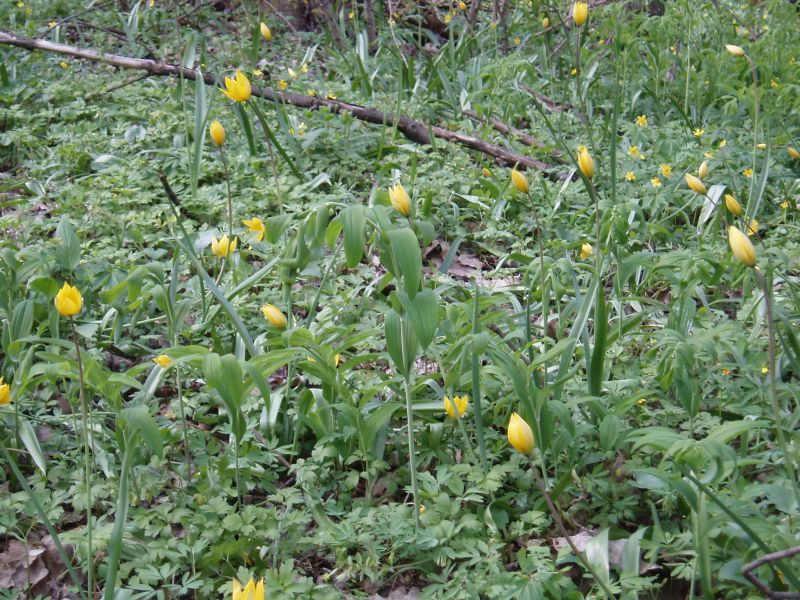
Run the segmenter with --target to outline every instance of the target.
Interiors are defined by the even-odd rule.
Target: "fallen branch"
[[[402,115],[397,116],[379,110],[329,98],[276,91],[272,89],[253,86],[252,94],[272,102],[291,105],[312,110],[326,108],[334,113],[347,112],[355,118],[366,122],[395,128],[410,140],[423,145],[432,144],[431,136],[462,145],[493,157],[502,165],[517,166],[522,169],[535,169],[545,173],[554,181],[563,177],[554,167],[536,159],[506,149],[481,139],[442,127],[429,125]],[[32,50],[41,50],[112,65],[120,68],[142,70],[156,76],[180,76],[188,80],[195,80],[200,76],[207,85],[219,86],[219,79],[216,75],[148,59],[142,59],[100,52],[90,49],[20,36],[0,30],[0,43]]]
[[[768,598],[778,600],[783,600],[796,599],[800,598],[800,592],[785,592],[773,590],[757,577],[752,571],[765,564],[770,563],[794,556],[800,552],[800,546],[790,548],[772,553],[763,556],[745,565],[742,569],[743,576],[755,586],[762,593]]]
[[[543,149],[547,147],[544,143],[534,138],[529,134],[521,130],[503,122],[495,117],[482,117],[475,111],[471,109],[465,109],[461,112],[468,117],[479,122],[488,123],[497,131],[506,135],[512,135],[520,141],[528,146]],[[562,164],[566,162],[559,154],[551,151],[551,157],[556,161]]]

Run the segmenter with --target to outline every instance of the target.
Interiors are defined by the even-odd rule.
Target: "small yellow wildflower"
[[[51,21],[48,23],[48,27],[51,29],[55,28],[59,24],[55,21]]]
[[[648,123],[648,119],[646,115],[640,115],[636,117],[636,125],[640,127],[647,127]]]
[[[577,74],[577,70],[576,68],[572,68],[570,72],[571,75],[575,75]]]
[[[628,150],[628,154],[633,158],[641,158],[641,155],[638,146],[631,146]]]
[[[660,171],[663,177],[668,178],[666,179],[670,178],[672,171],[672,167],[668,164],[661,164],[660,167]]]
[[[743,170],[742,173],[745,177],[751,178],[753,174],[752,168],[747,168]]]
[[[161,367],[165,369],[171,365],[173,361],[165,354],[162,354],[152,359],[154,363]]]
[[[767,375],[769,372],[769,368],[766,366],[762,366],[761,371],[762,375]]]
[[[771,87],[773,88],[777,88],[778,86],[778,81],[775,79],[771,79],[770,84]]]
[[[644,398],[640,398],[637,402],[638,405],[642,406],[646,404],[647,400]]]
[[[723,376],[730,376],[731,374],[731,373],[730,369],[726,368],[722,368],[721,372]]]
[[[68,63],[65,61],[61,61],[60,60],[59,65],[62,69],[68,70],[70,67],[69,63]]]
[[[714,153],[710,151],[704,153],[704,157],[707,159],[713,159],[714,157]]]
[[[515,45],[520,45],[521,41],[522,40],[518,37],[515,37],[514,40],[513,39]]]
[[[281,91],[287,90],[288,86],[288,82],[285,80],[281,79],[280,81],[279,79],[278,86]]]
[[[695,128],[692,133],[696,137],[701,137],[704,133],[704,129],[700,128]]]
[[[263,75],[263,71],[260,69],[256,69],[253,71],[253,75],[259,77],[260,77]]]
[[[306,63],[302,63],[301,68],[301,72],[305,74],[306,73],[308,72],[308,66]]]
[[[651,180],[651,184],[653,188],[658,188],[662,186],[662,183],[659,177],[653,177]]]
[[[445,15],[444,20],[445,24],[449,24],[452,20],[452,14],[448,13],[449,14]]]
[[[784,210],[788,210],[790,206],[790,204],[788,200],[783,200],[785,201],[781,202],[780,207]]]
[[[719,148],[721,149],[725,147],[727,143],[725,139],[723,139],[719,142],[718,147]]]
[[[588,243],[583,243],[581,247],[579,255],[581,259],[586,259],[593,255],[593,247]]]
[[[287,67],[287,71],[289,76],[293,79],[297,78],[298,75],[297,72],[290,67]]]
[[[465,11],[467,10],[467,6],[465,2],[464,1],[460,1],[458,4],[458,8],[463,11]]]
[[[634,182],[636,179],[636,177],[633,171],[628,171],[625,176],[626,180],[630,182]]]
[[[336,100],[337,98],[338,97],[334,94],[330,92],[328,92],[326,96],[327,99],[332,100]]]

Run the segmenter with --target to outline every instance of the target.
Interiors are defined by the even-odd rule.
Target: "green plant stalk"
[[[580,26],[576,28],[576,41],[575,82],[575,93],[578,106],[582,106],[580,90],[580,60],[581,38],[581,28]]]
[[[404,387],[407,416],[407,438],[409,457],[409,465],[412,488],[414,503],[415,525],[419,529],[420,523],[420,510],[419,495],[417,477],[415,449],[412,400],[410,378],[407,373],[404,377]],[[404,318],[403,323],[403,328],[408,326]],[[405,348],[403,348],[403,354],[405,357]],[[405,335],[403,335],[403,340],[405,339]]]
[[[476,462],[477,456],[475,455],[474,448],[470,440],[462,417],[454,403],[453,402],[454,411],[456,418],[457,424],[462,435],[464,440],[465,446],[470,457],[473,462]]]
[[[772,300],[771,292],[760,268],[755,266],[754,271],[763,293],[765,301],[768,327],[768,362],[770,395],[773,417],[775,421],[776,433],[783,458],[787,476],[793,484],[796,500],[800,504],[800,489],[798,485],[796,469],[793,458],[789,451],[783,431],[782,421],[777,391],[776,368],[776,353],[775,330]]]
[[[487,457],[484,439],[480,383],[480,363],[478,353],[473,349],[471,360],[472,378],[472,389],[474,405],[474,416],[480,456],[482,468],[484,475],[488,472],[488,466]],[[477,335],[479,328],[479,289],[477,277],[476,276],[474,283],[473,327],[472,328],[473,339]]]
[[[86,499],[87,505],[86,509],[87,527],[87,594],[90,598],[94,596],[93,583],[94,576],[93,556],[92,498],[91,491],[92,478],[89,439],[89,418],[85,390],[84,374],[81,356],[81,351],[75,326],[74,317],[70,317],[72,336],[75,347],[77,364],[79,373],[79,397],[81,409],[82,427],[82,440],[84,448],[84,476],[86,488]]]
[[[178,397],[179,413],[181,419],[182,429],[182,433],[184,444],[184,452],[188,475],[188,481],[192,480],[192,472],[193,468],[188,437],[188,427],[185,413],[184,402],[182,394],[180,373],[179,366],[176,364],[176,377],[175,375],[177,393]],[[176,345],[174,341],[172,345]]]
[[[129,508],[128,489],[128,480],[138,436],[138,431],[126,441],[120,475],[117,504],[114,524],[109,544],[109,550],[107,564],[106,584],[104,594],[104,600],[113,600],[116,590],[116,582],[124,536],[125,524]]]
[[[551,514],[558,528],[566,540],[576,557],[593,577],[608,599],[616,598],[604,580],[599,577],[594,568],[586,556],[585,553],[578,549],[565,527],[560,512],[553,502],[540,477],[538,470],[530,456],[526,455],[529,465],[537,487],[545,499]]]
[[[72,560],[65,550],[61,542],[59,537],[38,497],[28,483],[15,460],[4,444],[0,442],[0,451],[3,455],[7,464],[9,464],[20,486],[32,502],[34,508],[52,539],[61,559],[65,566],[76,589],[81,596],[88,599],[88,596],[83,592],[80,578],[72,565]]]
[[[760,91],[756,68],[752,60],[749,55],[745,55],[751,70],[753,81],[754,95],[753,136],[752,161],[752,167],[753,175],[750,179],[750,184],[748,196],[748,207],[750,204],[755,180],[758,137],[758,132],[760,105]]]
[[[543,235],[544,233],[533,198],[529,190],[527,193],[528,198],[531,204],[533,214],[538,232],[537,236],[538,240],[540,256],[540,282],[542,298],[542,308],[541,306],[543,336],[547,335],[547,324],[549,309],[549,301],[545,306],[545,290],[546,280],[544,250]],[[528,333],[528,343],[531,343],[530,328],[529,319],[530,315],[529,313],[530,303],[528,303],[528,311],[526,311],[528,318],[528,322],[526,330]],[[545,373],[547,372],[547,363],[543,365]]]
[[[274,144],[278,153],[287,164],[294,175],[302,180],[303,177],[299,170],[280,144],[278,142],[263,113],[256,103],[252,100],[247,103],[254,111],[264,131],[267,140],[273,168],[276,189],[278,185],[277,167],[271,144]]]
[[[230,179],[227,161],[223,148],[220,144],[218,148],[223,165],[227,188],[228,214],[228,232],[229,240],[233,241],[233,214],[232,199]]]
[[[237,497],[237,510],[241,509],[241,491],[240,484],[239,461],[240,452],[239,441],[239,437],[235,433],[233,434],[234,440],[235,466],[235,482]]]

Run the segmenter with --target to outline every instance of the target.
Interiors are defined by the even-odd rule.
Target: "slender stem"
[[[73,341],[75,345],[77,363],[79,374],[79,397],[81,409],[82,425],[82,441],[84,448],[84,475],[86,491],[87,547],[87,591],[90,598],[94,596],[93,583],[94,570],[93,565],[93,537],[92,514],[92,496],[91,491],[92,477],[89,435],[89,414],[85,392],[84,373],[81,356],[81,351],[75,325],[74,318],[70,316],[70,322]]]
[[[545,304],[545,285],[546,281],[544,252],[543,231],[536,207],[529,190],[527,194],[531,204],[532,211],[538,231],[537,235],[540,255],[540,282],[542,298],[542,317],[543,337],[547,333],[547,317]],[[545,369],[546,372],[546,364]]]
[[[179,412],[182,424],[182,430],[184,445],[184,452],[186,464],[188,472],[188,480],[191,480],[192,476],[192,461],[189,446],[187,421],[185,413],[183,397],[182,398],[181,380],[179,366],[176,364],[176,375],[175,377],[179,408]]]
[[[473,446],[469,438],[462,416],[459,412],[457,407],[453,401],[453,406],[456,417],[457,424],[460,430],[464,440],[465,446],[472,461],[477,463],[477,457],[475,454]]]
[[[581,106],[580,83],[579,79],[580,75],[580,64],[581,32],[581,27],[577,27],[576,36],[576,41],[575,84],[575,92],[577,100],[577,104]]]
[[[407,437],[409,457],[409,466],[411,474],[411,479],[414,503],[415,524],[418,529],[420,522],[420,509],[417,476],[414,437],[413,412],[412,407],[411,386],[408,374],[404,376],[404,386],[407,415],[407,422],[408,426]],[[409,326],[405,321],[403,327]]]
[[[235,481],[237,497],[237,509],[241,508],[241,492],[240,485],[239,462],[240,451],[239,444],[239,440],[238,435],[234,434],[234,441],[235,463]]]
[[[750,186],[748,196],[748,206],[752,197],[752,193],[755,180],[756,164],[758,137],[758,130],[760,106],[760,93],[757,72],[754,63],[749,55],[745,55],[751,69],[754,89],[753,141],[752,156],[752,167],[753,175],[750,179]]]
[[[218,148],[222,160],[227,187],[228,211],[228,232],[229,240],[233,241],[233,215],[232,198],[230,180],[229,172],[226,157],[222,146],[219,146]]]
[[[783,430],[781,412],[777,392],[776,367],[776,354],[775,331],[771,292],[760,268],[755,266],[754,271],[764,294],[768,327],[768,373],[771,403],[776,428],[776,432],[780,448],[783,455],[784,464],[788,477],[793,484],[797,501],[800,503],[800,490],[798,484],[794,459],[788,448]]]
[[[578,549],[565,527],[558,508],[554,504],[540,477],[538,470],[530,456],[525,456],[528,460],[532,475],[539,490],[545,499],[551,514],[558,528],[566,540],[576,557],[591,574],[597,583],[602,589],[608,598],[615,598],[614,594],[609,588],[604,580],[600,578],[584,553]]]
[[[247,102],[253,109],[264,130],[265,137],[267,144],[272,166],[275,187],[277,192],[279,185],[276,158],[272,146],[271,140],[272,132],[268,125],[264,116],[261,111],[253,101]],[[282,213],[283,204],[280,203]]]
[[[488,472],[488,465],[483,430],[483,423],[480,380],[480,361],[479,354],[473,347],[472,358],[472,389],[474,404],[474,415],[482,468],[484,475]],[[479,331],[479,289],[478,280],[476,276],[474,284],[473,325],[472,330],[473,338],[473,342]]]

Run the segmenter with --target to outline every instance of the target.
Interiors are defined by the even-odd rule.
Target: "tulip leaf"
[[[46,476],[46,462],[34,430],[29,421],[20,415],[18,423],[18,433],[20,438],[31,457],[44,476]]]
[[[59,223],[57,228],[55,237],[61,242],[56,245],[55,251],[56,259],[62,270],[71,271],[75,269],[80,263],[80,244],[73,227],[68,217],[64,216]]]
[[[421,253],[417,237],[410,228],[406,228],[392,230],[387,233],[393,258],[393,268],[400,272],[394,272],[395,277],[402,278],[406,293],[412,301],[419,290],[422,271]]]
[[[218,392],[229,415],[231,422],[231,431],[240,441],[244,434],[245,425],[243,416],[240,408],[245,389],[242,376],[242,370],[239,360],[234,356],[229,354],[221,357],[216,354],[209,354],[204,358],[203,369],[207,383]]]
[[[133,407],[122,409],[121,414],[122,418],[134,432],[137,431],[141,433],[143,439],[152,452],[161,459],[163,452],[163,445],[160,431],[155,421],[149,413],[146,405],[141,404]]]
[[[416,356],[417,346],[417,340],[412,328],[406,323],[396,311],[390,310],[387,314],[385,320],[387,349],[392,360],[398,372],[406,378],[409,374],[411,366]]]
[[[606,353],[608,322],[606,301],[603,286],[598,285],[596,289],[596,301],[594,319],[594,345],[591,357],[591,365],[590,369],[588,390],[591,395],[596,396],[601,395]]]
[[[409,300],[406,304],[409,319],[420,345],[424,349],[428,347],[435,335],[438,325],[439,320],[438,307],[438,299],[435,292],[430,289],[425,289],[416,295],[413,300]]]
[[[355,267],[361,260],[363,256],[366,239],[366,214],[363,205],[354,205],[348,207],[341,211],[340,216],[344,234],[344,246],[346,262],[349,268]]]

